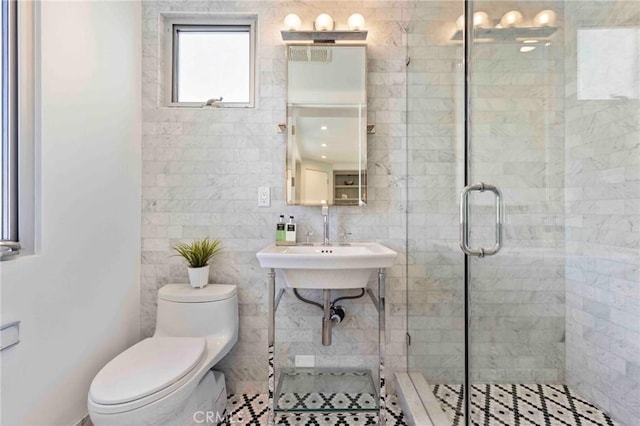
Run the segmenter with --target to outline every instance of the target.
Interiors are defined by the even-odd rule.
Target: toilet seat
[[[169,394],[187,382],[198,371],[198,367],[206,356],[206,339],[198,337],[155,337],[145,339],[123,352],[106,365],[96,376],[91,385],[89,395],[89,402],[96,412],[105,413],[117,413],[137,408],[155,401]]]

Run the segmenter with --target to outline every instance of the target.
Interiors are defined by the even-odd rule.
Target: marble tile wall
[[[562,382],[566,373],[568,383],[621,420],[638,416],[638,407],[629,400],[638,389],[638,210],[638,101],[576,101],[575,34],[570,31],[577,26],[631,25],[637,17],[633,2],[553,2],[502,1],[477,3],[495,19],[514,7],[522,10],[529,19],[543,8],[555,9],[564,24],[565,11],[570,18],[550,44],[525,55],[509,43],[481,45],[475,50],[473,179],[492,181],[503,187],[507,208],[505,256],[474,261],[474,379],[478,381]],[[327,11],[343,26],[350,13],[340,1],[186,1],[144,1],[143,6],[143,219],[142,336],[153,333],[157,289],[168,282],[188,282],[184,266],[169,250],[178,241],[208,235],[223,240],[226,251],[213,262],[212,281],[238,284],[240,299],[240,341],[221,364],[231,392],[264,392],[266,388],[266,277],[254,254],[272,241],[274,224],[279,214],[294,215],[303,232],[321,233],[320,208],[284,206],[284,138],[276,129],[285,117],[285,52],[279,33],[283,16],[293,11],[308,24],[319,13]],[[464,270],[458,244],[458,194],[462,185],[462,121],[461,48],[450,41],[461,6],[460,1],[362,1],[348,5],[365,16],[370,32],[368,42],[369,122],[376,124],[377,133],[368,137],[369,205],[364,208],[332,208],[331,234],[348,230],[356,240],[377,240],[400,252],[397,264],[389,270],[386,355],[389,377],[395,369],[420,370],[433,382],[459,382],[462,377],[462,290]],[[158,14],[165,11],[254,13],[258,15],[258,106],[249,110],[161,108],[158,97],[161,86]],[[321,312],[286,293],[278,311],[277,348],[279,366],[291,366],[296,354],[316,356],[317,365],[366,366],[374,369],[377,361],[376,314],[367,298],[344,302],[348,319],[334,331],[334,345],[326,349],[320,343]],[[489,199],[481,198],[474,218],[478,241],[486,241],[491,231]],[[272,187],[272,207],[257,208],[257,187]],[[405,342],[407,327],[413,338],[406,358]],[[308,292],[304,295],[320,300],[320,293]],[[404,73],[407,55],[411,58],[408,74]]]
[[[319,13],[326,12],[334,17],[338,27],[345,27],[348,16],[356,10],[365,16],[368,29],[368,88],[369,122],[376,124],[377,133],[368,137],[369,205],[363,208],[339,207],[331,208],[331,234],[334,238],[345,229],[351,232],[353,240],[376,240],[400,252],[397,265],[389,270],[386,357],[389,377],[396,368],[404,369],[405,301],[405,189],[404,134],[405,84],[402,22],[406,19],[409,2],[371,1],[348,4],[337,1],[143,1],[143,171],[142,336],[150,336],[154,330],[157,290],[169,282],[187,282],[186,265],[172,255],[171,248],[176,242],[209,235],[222,241],[226,251],[212,263],[211,282],[238,284],[240,308],[240,336],[238,344],[218,367],[226,374],[229,392],[241,393],[265,392],[267,385],[267,274],[259,266],[254,254],[273,241],[275,224],[280,214],[294,215],[301,231],[321,235],[321,208],[284,206],[285,137],[277,132],[277,124],[285,121],[285,49],[279,33],[285,14],[295,11],[308,26]],[[162,107],[158,95],[161,89],[161,50],[159,36],[159,12],[249,13],[258,15],[257,82],[256,108],[242,109],[187,109]],[[277,358],[279,366],[291,365],[296,354],[316,355],[316,365],[368,366],[377,370],[377,316],[368,298],[344,302],[348,319],[334,330],[334,344],[326,349],[321,344],[321,311],[297,300],[288,292],[282,300],[277,315]],[[271,186],[273,204],[267,208],[257,208],[257,190],[259,186]],[[306,296],[320,300],[320,292],[306,292]]]
[[[557,383],[563,380],[564,361],[563,176],[564,123],[563,36],[561,30],[553,36],[552,43],[527,53],[519,52],[520,43],[510,42],[479,43],[473,46],[471,180],[496,184],[502,189],[506,205],[505,244],[499,256],[472,260],[472,379],[478,382],[538,382]],[[409,210],[408,327],[413,339],[409,352],[409,368],[422,371],[430,382],[461,382],[463,378],[463,300],[464,260],[459,248],[458,195],[463,186],[462,48],[450,39],[455,31],[455,20],[461,13],[460,4],[418,3],[409,30],[409,105],[408,109],[409,149]],[[494,219],[493,198],[474,197],[472,237],[474,244],[493,245]],[[543,8],[554,9],[562,20],[562,2],[475,2],[475,9],[487,12],[492,19],[498,19],[508,10],[519,9],[529,21]]]
[[[640,5],[635,1],[584,2],[567,2],[566,109],[565,199],[566,217],[566,272],[567,300],[566,375],[568,384],[612,415],[614,419],[625,425],[635,425],[640,417],[640,234],[640,103],[637,92],[634,99],[591,100],[578,97],[577,80],[583,70],[577,69],[577,33],[579,29],[640,28]],[[635,54],[625,60],[625,69],[640,76],[639,38],[635,36]],[[605,87],[611,82],[599,81]],[[613,76],[619,71],[612,68]]]

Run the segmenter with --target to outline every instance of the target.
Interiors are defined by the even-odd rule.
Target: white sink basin
[[[360,242],[345,246],[280,246],[270,245],[256,254],[262,268],[275,268],[283,275],[288,286],[294,288],[337,289],[364,288],[373,272],[379,268],[385,268],[393,265],[397,256],[396,252],[378,243],[370,242]]]

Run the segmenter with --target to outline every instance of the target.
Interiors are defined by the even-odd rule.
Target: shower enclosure
[[[407,280],[408,370],[427,380],[451,424],[513,424],[517,421],[547,422],[588,419],[596,424],[634,424],[640,416],[640,114],[640,4],[636,1],[432,1],[415,3],[407,30]]]

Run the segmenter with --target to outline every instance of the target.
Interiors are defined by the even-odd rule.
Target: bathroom
[[[441,392],[448,384],[452,398],[467,374],[473,384],[564,384],[623,425],[634,425],[640,417],[640,256],[639,252],[640,198],[638,67],[640,7],[636,1],[321,1],[21,2],[24,42],[21,134],[33,143],[20,147],[20,239],[23,253],[0,263],[1,323],[19,322],[19,343],[1,351],[0,423],[10,425],[87,425],[87,397],[92,380],[107,362],[154,332],[158,290],[169,283],[188,283],[186,265],[170,249],[177,243],[207,236],[220,240],[225,250],[212,261],[210,282],[237,285],[239,315],[237,344],[215,367],[224,373],[228,395],[265,395],[268,390],[268,271],[260,266],[256,253],[273,243],[278,215],[295,216],[299,240],[322,241],[322,207],[286,205],[285,135],[278,126],[287,120],[287,66],[283,18],[294,12],[308,30],[321,12],[331,15],[337,30],[348,30],[347,19],[355,12],[365,17],[367,66],[367,122],[376,128],[366,136],[367,205],[330,207],[329,235],[335,243],[347,231],[352,241],[375,241],[399,253],[393,266],[386,269],[384,369],[388,399],[405,408],[405,421],[423,425],[445,416],[449,424],[465,424]],[[160,13],[248,16],[256,18],[255,105],[249,108],[176,108],[163,105],[165,82]],[[367,367],[376,375],[380,358],[378,313],[369,297],[344,301],[346,319],[334,329],[332,346],[321,345],[321,310],[299,301],[289,289],[278,303],[275,334],[275,358],[278,366],[295,362],[295,355],[313,355],[317,366]],[[480,181],[501,186],[505,204],[503,247],[495,256],[465,257],[459,246],[459,196],[464,186]],[[479,41],[470,48],[470,116],[465,120],[465,53],[456,22],[466,9],[472,13],[482,11],[496,24],[508,11],[521,11],[525,28],[541,10],[554,10],[557,31],[528,51],[520,40]],[[585,63],[578,48],[595,29],[626,30],[613,56]],[[475,194],[472,220],[488,245],[494,232],[492,195]],[[588,89],[604,81],[620,81],[623,92],[607,92],[604,99]],[[398,383],[419,384],[433,385],[438,402]],[[578,65],[610,64],[609,68],[591,79]],[[258,207],[258,188],[269,187],[270,206]],[[469,326],[465,334],[465,283],[469,294]],[[417,408],[405,406],[413,393],[419,394]],[[320,302],[320,291],[303,293]]]

